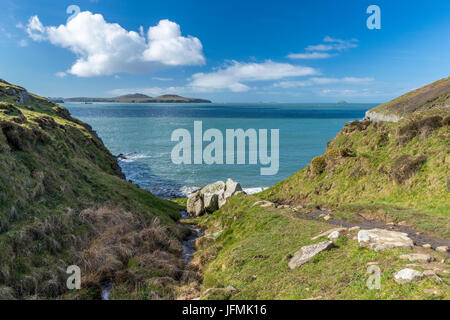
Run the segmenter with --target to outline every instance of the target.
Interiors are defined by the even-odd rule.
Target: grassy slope
[[[198,240],[199,249],[194,260],[204,275],[203,290],[213,287],[224,288],[231,284],[240,290],[235,294],[225,291],[202,297],[206,299],[307,299],[311,298],[330,299],[426,299],[437,298],[450,299],[449,275],[441,274],[444,284],[437,284],[428,279],[407,285],[400,285],[393,281],[393,274],[406,266],[409,262],[398,259],[400,253],[411,252],[407,250],[390,250],[379,253],[359,247],[353,238],[357,233],[348,234],[337,242],[337,248],[320,254],[310,262],[295,270],[289,270],[287,256],[295,253],[302,246],[323,240],[312,241],[311,237],[333,227],[321,222],[302,219],[288,209],[266,209],[252,206],[259,198],[237,196],[214,214],[197,219],[198,223],[206,228],[206,235]],[[282,204],[301,205],[307,210],[316,206],[333,210],[333,215],[349,220],[370,219],[399,222],[406,221],[415,228],[438,237],[450,239],[450,212],[448,191],[450,158],[450,108],[440,103],[431,108],[425,107],[416,110],[397,123],[370,123],[366,121],[356,121],[348,125],[329,143],[326,154],[314,159],[309,166],[257,196]],[[381,291],[366,289],[368,262],[378,262],[382,272]],[[443,256],[431,250],[416,247],[414,251],[432,254],[440,261]],[[436,98],[432,101],[444,101],[448,90]],[[439,293],[433,296],[425,289],[435,289]],[[436,265],[448,270],[450,263]],[[434,89],[435,83],[428,88]]]
[[[399,116],[407,116],[413,112],[427,110],[437,107],[448,106],[450,105],[450,76],[437,81],[431,84],[415,90],[393,100],[383,104],[371,110],[384,114],[393,114]]]
[[[114,208],[114,212],[125,212],[140,218],[140,224],[130,222],[136,229],[128,230],[128,234],[153,223],[155,216],[165,225],[170,227],[179,216],[178,205],[162,200],[122,179],[120,170],[114,158],[85,123],[71,117],[67,110],[43,98],[28,93],[22,88],[0,81],[0,297],[24,297],[34,295],[42,297],[55,297],[65,292],[64,272],[68,265],[79,262],[80,252],[89,246],[96,236],[94,222],[80,219],[79,213],[84,209],[95,210],[102,207]],[[116,268],[126,269],[128,257]],[[55,275],[61,278],[55,283]],[[160,249],[167,250],[162,243]],[[115,222],[111,220],[111,228]]]
[[[450,106],[441,106],[426,110],[414,112],[397,123],[370,123],[366,121],[356,121],[346,125],[342,131],[329,143],[325,154],[312,160],[308,166],[263,193],[263,197],[279,203],[301,204],[307,207],[319,206],[335,210],[337,215],[350,219],[357,219],[359,215],[389,221],[407,221],[416,229],[437,236],[450,238],[450,207],[448,191],[450,175]]]
[[[224,291],[201,297],[205,299],[432,299],[450,299],[450,275],[440,274],[445,284],[437,284],[429,279],[406,285],[399,285],[393,279],[394,273],[405,267],[410,262],[398,259],[398,255],[412,252],[404,249],[400,249],[377,252],[360,247],[353,239],[357,232],[350,233],[339,239],[335,248],[320,254],[311,261],[297,269],[290,270],[288,266],[288,255],[293,255],[300,247],[325,240],[325,237],[314,241],[310,238],[332,227],[322,222],[301,219],[288,209],[265,209],[252,204],[259,199],[255,197],[234,196],[223,208],[211,215],[198,218],[197,222],[206,228],[206,235],[198,241],[200,249],[192,262],[198,264],[204,275],[203,292],[208,288],[225,288],[230,285],[238,288],[239,292],[231,294]],[[367,290],[366,283],[368,278],[367,269],[370,262],[376,262],[381,270],[381,290]],[[430,250],[416,248],[416,252],[426,252],[441,260],[443,256]],[[425,289],[437,289],[438,295],[429,294]],[[439,264],[442,269],[450,268],[450,263]]]

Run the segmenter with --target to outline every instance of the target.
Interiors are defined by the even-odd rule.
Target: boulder
[[[436,248],[436,251],[444,253],[448,253],[449,251],[449,247],[447,246],[440,246]]]
[[[383,229],[372,229],[370,230],[363,230],[359,231],[358,236],[358,242],[361,247],[364,247],[378,251],[395,248],[408,248],[412,249],[414,245],[413,241],[410,239],[406,233],[385,230]]]
[[[227,179],[226,183],[225,184],[225,198],[227,198],[235,194],[236,192],[243,191],[242,187],[241,186],[238,182],[236,182],[231,179]]]
[[[400,255],[399,258],[404,260],[408,260],[412,262],[417,261],[426,262],[428,263],[434,261],[434,259],[432,256],[425,254],[402,254],[404,255]]]
[[[340,237],[340,233],[339,231],[335,231],[331,233],[330,233],[328,237],[329,240],[331,241],[335,241]]]
[[[197,217],[203,214],[204,212],[204,203],[199,190],[188,197],[186,209],[187,209],[187,214],[191,216]]]
[[[333,228],[323,232],[319,234],[312,238],[310,239],[312,240],[316,240],[322,237],[329,236],[331,234],[336,231],[339,232],[346,231],[347,229],[343,227],[338,227],[340,228]]]
[[[294,269],[304,264],[309,261],[315,256],[320,253],[333,247],[333,242],[328,240],[319,243],[302,247],[290,260],[288,264],[290,269]]]
[[[219,194],[224,192],[225,190],[225,183],[222,181],[217,181],[217,182],[209,184],[201,189],[200,191],[201,195],[208,194]]]
[[[414,281],[422,279],[424,277],[423,273],[413,269],[406,268],[401,270],[394,275],[394,279],[397,283],[402,284],[408,283]]]
[[[229,178],[226,182],[220,181],[210,184],[204,187],[200,190],[192,194],[188,197],[187,206],[187,211],[188,215],[193,216],[198,216],[206,212],[211,213],[217,210],[224,205],[229,197],[239,193],[244,193],[239,183],[236,182]]]
[[[205,210],[209,213],[211,213],[219,209],[219,198],[218,194],[214,194],[206,193],[208,194],[204,194],[203,198],[204,206]]]

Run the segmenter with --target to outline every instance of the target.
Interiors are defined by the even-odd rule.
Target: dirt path
[[[422,246],[426,244],[430,244],[434,250],[435,249],[440,246],[446,246],[450,247],[450,240],[428,236],[422,233],[418,232],[407,226],[393,225],[388,225],[382,222],[374,220],[366,220],[353,223],[343,220],[337,219],[333,217],[326,221],[321,217],[330,213],[328,212],[319,210],[303,213],[296,212],[293,208],[284,208],[284,211],[289,210],[289,214],[282,214],[290,218],[295,218],[318,221],[326,224],[348,228],[354,227],[356,226],[362,229],[371,229],[376,228],[407,233],[409,236],[417,246]],[[283,211],[283,209],[276,208],[277,211]],[[450,258],[450,252],[445,255]]]

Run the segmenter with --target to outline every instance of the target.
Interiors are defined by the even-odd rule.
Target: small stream
[[[187,264],[191,261],[196,250],[195,245],[195,240],[200,237],[203,236],[204,232],[201,228],[194,225],[186,224],[181,224],[180,222],[179,226],[187,228],[191,231],[190,235],[182,241],[183,257],[186,264]],[[112,290],[114,286],[113,282],[102,283],[101,290],[101,296],[102,300],[109,300],[110,295]],[[182,216],[181,220],[188,219],[187,214],[185,210],[181,211]]]
[[[185,227],[190,229],[191,233],[187,238],[183,240],[182,244],[183,252],[183,258],[186,263],[186,264],[190,262],[196,250],[195,245],[195,240],[200,237],[203,236],[204,232],[201,228],[194,225],[186,224],[179,224],[179,226]],[[187,219],[188,217],[186,213],[187,212],[183,210],[182,212],[181,210],[182,218],[181,220]]]

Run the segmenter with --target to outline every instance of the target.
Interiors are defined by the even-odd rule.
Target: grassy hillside
[[[450,76],[428,85],[410,92],[395,99],[379,106],[369,111],[375,111],[375,112],[387,115],[393,115],[401,117],[410,115],[414,112],[427,110],[439,107],[450,106]]]
[[[150,298],[173,297],[166,280],[158,283],[157,279],[167,276],[179,280],[183,271],[182,253],[180,239],[183,235],[174,223],[179,217],[178,205],[162,200],[124,180],[117,162],[89,126],[71,116],[66,109],[34,94],[2,80],[0,84],[0,298],[24,298],[28,297],[51,298],[69,294],[66,288],[66,268],[72,264],[80,265],[82,272],[83,289],[67,297],[99,298],[100,282],[113,281],[118,289],[128,292],[129,297]],[[124,277],[128,272],[134,276]]]
[[[301,247],[327,240],[326,236],[313,240],[312,237],[335,227],[329,221],[345,220],[353,224],[368,225],[383,225],[387,229],[400,224],[412,235],[439,238],[444,243],[450,243],[450,115],[448,78],[376,108],[375,111],[388,110],[404,117],[400,122],[373,122],[366,120],[348,123],[327,146],[327,152],[313,159],[308,166],[271,188],[254,196],[234,196],[218,212],[193,220],[206,229],[204,236],[197,241],[199,249],[193,261],[204,275],[201,299],[450,299],[450,264],[444,254],[425,247],[417,246],[412,249],[396,249],[377,252],[359,246],[356,240],[357,231],[344,230],[331,250],[320,253],[307,263],[293,270],[288,268],[288,261]],[[399,284],[394,281],[394,274],[407,266],[421,272],[425,270],[432,276],[410,284]],[[381,268],[381,290],[369,290],[365,284],[368,278],[367,269],[372,264]],[[431,263],[414,263],[398,258],[402,254],[411,252],[432,255],[436,261]],[[426,91],[431,92],[424,105],[410,106],[415,97]],[[256,204],[261,198],[275,202],[265,207]],[[312,214],[318,209],[322,210],[322,217]],[[227,286],[233,286],[238,290],[226,290]]]
[[[354,238],[358,231],[347,231],[335,243],[335,247],[316,256],[310,261],[299,268],[292,270],[288,268],[288,261],[300,247],[326,240],[325,236],[314,240],[310,238],[334,227],[322,222],[305,219],[301,213],[297,213],[289,209],[275,208],[263,208],[253,204],[260,199],[253,196],[235,196],[230,199],[227,204],[214,214],[197,218],[196,222],[206,228],[205,235],[197,241],[199,249],[193,261],[200,269],[204,276],[201,299],[341,299],[378,299],[382,300],[401,299],[450,299],[450,262],[440,263],[445,256],[432,250],[416,247],[413,252],[431,254],[437,261],[427,264],[420,263],[413,269],[422,270],[434,270],[443,281],[439,283],[427,278],[414,283],[403,285],[396,283],[392,276],[412,263],[408,261],[399,259],[400,254],[411,253],[409,249],[396,249],[378,252],[360,247]],[[381,272],[381,290],[369,290],[366,285],[368,277],[367,270],[370,265],[378,265]],[[236,287],[237,291],[217,290],[206,292],[210,288],[226,288],[230,286]]]
[[[450,183],[450,105],[435,104],[432,108],[423,106],[416,108],[409,114],[403,113],[404,119],[396,123],[385,122],[355,121],[347,124],[327,146],[327,151],[321,156],[314,158],[308,166],[263,193],[263,197],[282,204],[302,205],[307,208],[319,207],[334,210],[335,215],[349,219],[377,219],[396,222],[405,221],[417,230],[450,239],[450,201],[449,197]],[[447,90],[433,101],[448,99],[449,88],[447,80]],[[389,103],[373,109],[384,108],[393,103]],[[436,82],[431,88],[437,87]]]

